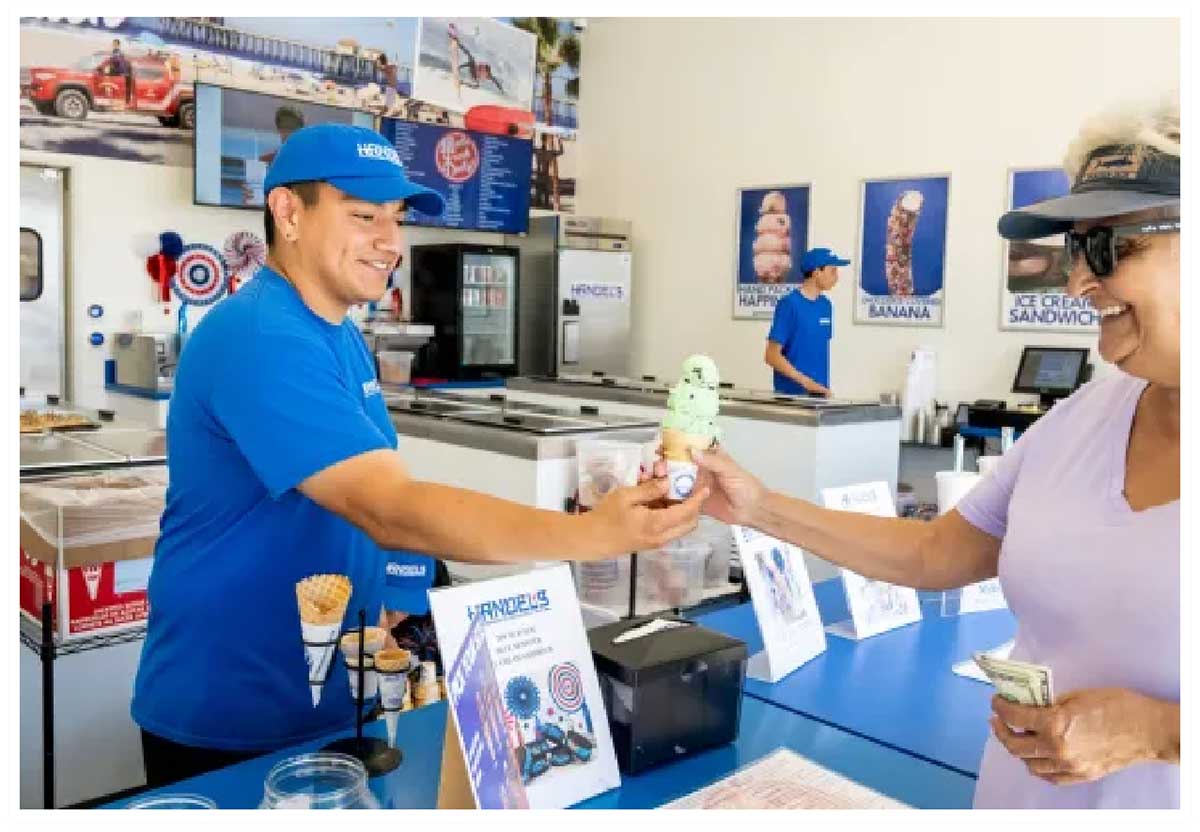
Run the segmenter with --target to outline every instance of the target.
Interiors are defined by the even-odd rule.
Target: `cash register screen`
[[[1089,350],[1082,348],[1025,347],[1013,386],[1013,393],[1069,395],[1081,385]]]

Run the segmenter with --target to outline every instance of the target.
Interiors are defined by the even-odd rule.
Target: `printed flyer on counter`
[[[477,619],[486,629],[489,652],[499,691],[507,740],[514,753],[531,809],[564,808],[621,784],[604,706],[569,566],[564,564],[512,576],[429,592],[431,609],[443,655],[458,656]]]
[[[906,809],[910,807],[827,769],[784,747],[727,777],[686,797],[664,805],[663,809],[764,809],[775,810],[822,809]]]
[[[508,740],[500,692],[491,658],[486,626],[482,617],[477,616],[473,621],[459,653],[447,677],[447,693],[458,729],[463,757],[477,809],[525,809],[529,806],[518,768],[516,752]]]

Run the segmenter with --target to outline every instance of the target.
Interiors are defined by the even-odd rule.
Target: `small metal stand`
[[[355,758],[364,764],[369,776],[373,777],[391,772],[397,768],[403,758],[401,751],[388,745],[386,741],[373,737],[363,737],[365,682],[365,610],[359,609],[359,657],[356,670],[358,677],[356,703],[356,732],[354,737],[346,737],[335,741],[324,747],[322,751],[346,754]]]

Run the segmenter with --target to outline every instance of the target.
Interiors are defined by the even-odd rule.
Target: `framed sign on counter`
[[[858,274],[855,286],[855,323],[903,326],[943,327],[945,311],[945,269],[950,176],[946,174],[912,178],[863,180],[860,207]]]
[[[1003,245],[1000,328],[1004,330],[1085,333],[1098,332],[1099,318],[1087,298],[1070,298],[1066,292],[1068,265],[1061,234],[1038,239],[1005,241]],[[1006,211],[1021,208],[1044,200],[1066,195],[1069,190],[1069,181],[1062,167],[1009,169]]]
[[[799,286],[802,278],[797,265],[808,245],[810,216],[810,184],[796,184],[738,189],[735,227],[736,251],[733,319],[772,319],[778,299]]]

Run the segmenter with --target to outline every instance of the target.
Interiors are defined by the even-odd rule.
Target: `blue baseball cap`
[[[355,198],[375,203],[404,200],[406,205],[431,216],[440,215],[444,209],[444,198],[437,192],[406,179],[404,168],[394,147],[379,133],[369,128],[344,124],[324,123],[296,130],[281,146],[267,172],[264,182],[264,194],[277,187],[308,180],[325,182]]]
[[[803,275],[826,266],[845,266],[850,264],[849,260],[841,259],[828,248],[813,248],[805,252],[800,262],[800,270]]]

